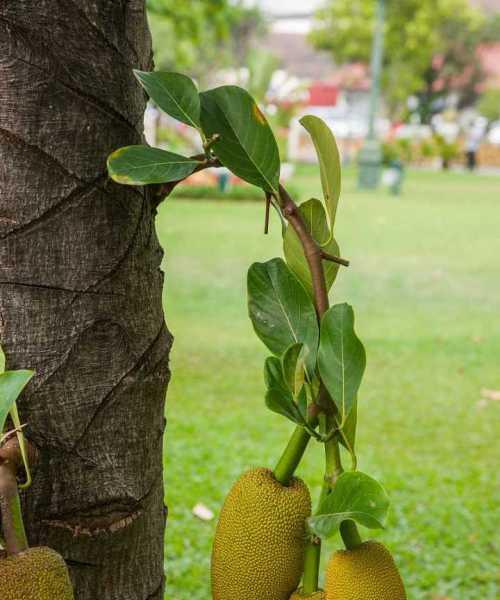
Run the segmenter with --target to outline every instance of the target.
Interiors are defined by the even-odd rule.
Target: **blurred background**
[[[352,267],[342,270],[332,292],[332,301],[352,303],[357,315],[357,330],[367,349],[368,366],[360,396],[359,443],[360,469],[381,479],[393,500],[388,530],[376,534],[390,547],[403,573],[410,600],[496,600],[499,596],[499,480],[498,475],[500,375],[498,358],[500,349],[500,0],[353,0],[232,2],[228,0],[147,0],[157,69],[187,73],[204,89],[227,83],[247,87],[265,111],[278,138],[286,185],[298,202],[321,194],[314,147],[298,121],[303,114],[315,114],[326,120],[337,138],[345,170],[335,236]],[[289,437],[290,425],[265,409],[262,367],[266,352],[253,333],[246,309],[246,273],[251,262],[281,255],[280,223],[272,220],[270,235],[263,236],[264,206],[260,191],[221,171],[196,174],[161,206],[156,227],[165,251],[165,311],[175,341],[172,357],[172,379],[167,397],[166,498],[170,511],[166,542],[167,596],[168,600],[209,600],[210,545],[218,513],[229,488],[242,471],[256,465],[273,466]],[[184,153],[197,153],[200,144],[191,130],[148,105],[144,126],[149,144]],[[299,472],[317,496],[322,476],[322,449],[312,446]],[[326,554],[341,545],[334,538]]]

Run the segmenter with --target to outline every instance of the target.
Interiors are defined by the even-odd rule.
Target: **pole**
[[[373,41],[371,61],[371,83],[368,124],[368,134],[359,155],[359,178],[358,183],[360,188],[365,189],[375,189],[379,184],[382,160],[382,155],[380,143],[376,135],[375,127],[380,101],[380,81],[383,61],[384,43],[385,0],[377,0],[377,6],[375,22],[375,29]]]

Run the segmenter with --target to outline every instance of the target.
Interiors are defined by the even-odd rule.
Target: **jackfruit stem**
[[[340,528],[340,533],[345,546],[347,550],[352,550],[358,547],[363,543],[356,525],[353,520],[346,520],[341,523]]]
[[[309,442],[311,438],[308,432],[300,426],[297,426],[294,431],[286,447],[273,472],[276,480],[284,486],[288,486],[303,456]]]
[[[8,554],[17,554],[28,549],[28,543],[23,521],[16,477],[10,466],[5,463],[0,463],[0,511],[2,519],[2,526],[5,540],[6,548]]]
[[[302,585],[302,592],[304,596],[313,594],[318,591],[319,579],[319,573],[321,553],[321,542],[318,537],[308,541],[305,549],[304,570]]]

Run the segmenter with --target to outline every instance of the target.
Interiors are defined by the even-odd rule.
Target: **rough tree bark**
[[[152,204],[145,190],[117,186],[107,179],[105,158],[116,147],[141,142],[144,96],[132,75],[132,68],[148,69],[151,65],[151,48],[143,0],[11,0],[0,2],[0,339],[6,351],[9,368],[34,368],[37,374],[21,399],[20,410],[28,436],[41,453],[33,484],[22,501],[31,544],[55,547],[68,562],[79,600],[158,600],[163,598],[163,538],[165,515],[163,500],[162,461],[163,410],[171,337],[165,325],[161,303],[162,277],[160,270],[161,251],[155,234]]]

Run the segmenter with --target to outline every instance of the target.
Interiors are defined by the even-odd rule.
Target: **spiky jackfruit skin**
[[[212,586],[213,600],[289,600],[291,594],[296,590],[302,575],[306,535],[305,522],[311,513],[311,501],[308,489],[300,479],[293,478],[288,487],[281,485],[275,478],[271,470],[263,468],[256,468],[242,475],[234,485],[227,497],[221,512],[215,535],[212,556]]]
[[[390,553],[382,544],[374,541],[368,541],[353,550],[339,551],[335,553],[328,564],[325,590],[326,594],[326,600],[407,600],[403,583],[400,574]]]
[[[74,596],[66,565],[62,557],[55,551],[47,547],[35,547],[16,555],[0,558],[0,594],[1,600],[73,600]]]
[[[302,591],[300,590],[295,591],[290,598],[290,600],[326,600],[326,596],[324,591],[318,591],[312,594],[307,595],[303,595]]]

